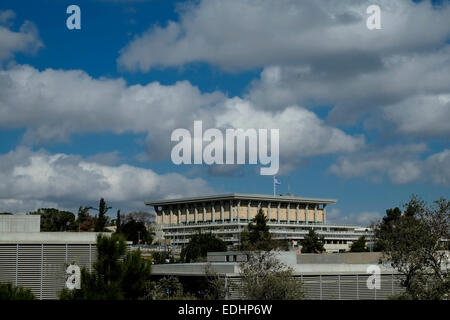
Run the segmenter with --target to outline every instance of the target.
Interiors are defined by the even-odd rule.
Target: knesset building
[[[218,236],[231,246],[240,244],[240,234],[261,208],[268,218],[270,230],[274,239],[290,241],[291,246],[295,248],[300,246],[299,241],[303,239],[310,229],[314,229],[318,234],[324,236],[326,250],[330,252],[337,252],[349,249],[350,244],[362,235],[370,236],[370,229],[354,226],[347,226],[330,224],[326,224],[326,211],[328,205],[335,204],[338,200],[330,199],[308,198],[288,195],[280,196],[275,196],[251,194],[225,194],[218,195],[151,201],[145,203],[154,207],[157,217],[157,223],[165,240],[174,246],[182,246],[187,243],[192,236],[200,231],[205,233],[210,232]]]

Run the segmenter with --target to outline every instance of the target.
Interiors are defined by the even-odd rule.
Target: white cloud
[[[205,128],[215,127],[224,128],[280,128],[280,138],[281,158],[285,160],[285,169],[289,169],[301,158],[325,154],[354,151],[364,144],[364,138],[360,136],[353,137],[339,129],[328,126],[313,113],[299,106],[291,106],[282,111],[271,112],[260,110],[250,101],[238,98],[228,99],[221,92],[203,93],[186,81],[167,86],[155,82],[144,85],[127,86],[123,79],[94,79],[84,72],[77,70],[64,71],[50,69],[39,71],[29,66],[17,66],[12,69],[0,71],[0,126],[8,128],[27,128],[24,138],[24,143],[36,143],[62,141],[66,140],[74,133],[87,133],[110,132],[120,134],[126,132],[142,133],[147,135],[147,150],[151,159],[168,159],[171,147],[170,136],[172,131],[177,128],[192,128],[194,120],[202,120]]]
[[[430,95],[426,96],[422,95],[412,97],[394,105],[384,108],[384,117],[394,123],[397,132],[407,135],[434,136],[448,136],[450,133],[450,87],[449,93],[444,95]]]
[[[54,202],[43,201],[39,200],[32,200],[26,199],[28,200],[14,199],[0,199],[0,212],[7,212],[12,213],[23,214],[34,211],[39,208],[58,208],[58,204]]]
[[[7,10],[0,11],[0,24],[8,26],[11,26],[12,24],[12,20],[14,20],[16,16],[14,11],[9,9]]]
[[[450,149],[446,149],[441,152],[434,154],[427,158],[426,163],[425,161],[426,174],[431,178],[433,182],[437,184],[450,186]]]
[[[432,154],[425,159],[421,159],[427,148],[425,144],[411,144],[409,145],[402,145],[390,146],[383,148],[372,148],[350,156],[342,156],[330,167],[330,171],[340,177],[349,178],[365,177],[375,182],[381,182],[384,177],[388,177],[391,182],[397,184],[402,184],[419,181],[437,184],[450,185],[450,172],[448,169],[450,162],[450,151],[447,149],[441,152]]]
[[[327,223],[332,223],[340,225],[351,225],[356,226],[369,227],[372,223],[376,222],[384,216],[380,212],[374,211],[365,211],[358,213],[352,213],[344,214],[339,210],[341,209],[333,208],[327,211]]]
[[[180,66],[187,63],[201,61],[216,65],[226,69],[245,69],[273,65],[300,65],[306,62],[328,69],[337,68],[343,71],[351,64],[355,67],[367,68],[372,64],[378,64],[379,54],[419,51],[445,42],[450,32],[450,7],[443,5],[442,10],[435,10],[427,0],[422,2],[381,0],[375,1],[352,1],[264,0],[260,1],[246,0],[204,0],[196,3],[179,6],[179,21],[169,21],[165,27],[154,26],[133,40],[122,50],[118,61],[119,65],[128,69],[146,71],[159,66]],[[382,11],[382,29],[375,32],[366,28],[366,8],[373,4],[379,4]]]
[[[330,123],[353,124],[368,112],[373,118],[384,120],[376,123],[377,129],[403,135],[407,134],[422,137],[447,135],[448,104],[442,102],[442,97],[450,96],[450,47],[446,42],[450,35],[450,5],[444,4],[438,9],[428,1],[417,3],[410,1],[316,1],[266,0],[262,1],[242,0],[225,1],[211,0],[180,6],[179,11],[179,22],[169,21],[165,27],[154,26],[133,40],[123,49],[118,60],[119,66],[132,70],[147,71],[155,67],[181,66],[187,63],[201,61],[229,70],[237,70],[264,67],[259,79],[254,80],[244,98],[253,102],[257,109],[282,110],[291,105],[301,105],[307,107],[326,105],[334,107],[329,114]],[[381,5],[382,30],[371,31],[366,28],[366,7],[373,4]],[[390,129],[391,125],[398,126],[397,130]],[[366,118],[370,123],[374,119]]]
[[[312,112],[305,109],[299,106],[291,106],[281,111],[274,112],[258,110],[250,101],[238,98],[235,98],[227,100],[222,108],[222,113],[216,116],[216,126],[220,128],[257,128],[280,129],[280,152],[281,168],[282,172],[290,171],[301,159],[313,156],[356,151],[364,145],[364,137],[360,136],[351,136],[339,129],[327,125]]]
[[[18,31],[13,31],[8,27],[12,26],[12,21],[15,17],[15,13],[11,10],[0,11],[0,63],[7,59],[11,58],[14,54],[19,52],[28,53],[34,53],[43,46],[43,44],[40,39],[38,31],[34,24],[29,21],[25,21],[20,27]]]
[[[449,107],[444,98],[450,95],[450,46],[446,45],[440,49],[430,52],[406,55],[394,55],[381,58],[379,64],[375,65],[372,70],[363,70],[357,73],[352,72],[315,69],[311,66],[294,66],[290,67],[272,66],[264,68],[259,79],[253,82],[246,97],[262,108],[267,109],[281,109],[286,105],[298,103],[311,107],[318,105],[329,105],[333,107],[329,115],[329,121],[344,123],[352,123],[360,118],[362,114],[381,112],[383,121],[377,127],[383,131],[394,124],[401,127],[395,133],[412,134],[418,136],[441,135],[446,133],[444,126],[449,113]]]
[[[380,181],[386,174],[393,183],[406,183],[416,180],[420,175],[420,165],[417,157],[427,149],[426,144],[413,144],[405,145],[389,146],[383,149],[379,149],[367,150],[358,154],[347,156],[343,156],[338,159],[337,163],[330,167],[331,172],[341,177],[352,178],[366,176],[376,181]]]
[[[67,140],[72,133],[101,132],[111,132],[120,134],[125,132],[144,133],[151,133],[149,138],[150,142],[162,140],[162,145],[154,144],[154,155],[157,147],[166,146],[170,140],[170,133],[173,129],[184,126],[198,117],[213,104],[224,99],[223,95],[218,92],[202,94],[198,89],[186,81],[178,82],[170,87],[154,82],[144,85],[127,86],[123,79],[94,79],[84,72],[79,70],[68,71],[48,69],[41,71],[29,66],[17,66],[9,70],[0,71],[0,126],[8,128],[26,127],[27,131],[25,135],[25,142],[34,143],[61,141]]]
[[[114,208],[131,209],[151,209],[144,206],[144,201],[155,199],[211,194],[212,190],[203,179],[195,178],[190,179],[176,173],[158,174],[152,170],[127,165],[111,166],[87,161],[78,156],[65,154],[50,154],[44,151],[38,151],[34,152],[25,148],[19,148],[6,154],[0,155],[0,179],[2,183],[0,187],[0,212],[18,210],[18,211],[31,210],[44,206],[53,206],[72,209],[89,204],[94,204],[103,196]]]

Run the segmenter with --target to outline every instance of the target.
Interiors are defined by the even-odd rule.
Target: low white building
[[[81,267],[86,267],[90,269],[97,256],[96,245],[96,240],[98,233],[88,232],[40,232],[40,215],[0,215],[0,283],[10,283],[30,289],[37,299],[57,299],[60,291],[64,288],[67,277],[66,269],[69,264],[75,264]]]

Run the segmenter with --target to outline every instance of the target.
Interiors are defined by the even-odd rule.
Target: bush
[[[34,300],[35,298],[34,294],[32,293],[30,289],[25,288],[17,286],[14,286],[14,285],[10,283],[5,283],[7,284],[0,284],[0,300]]]

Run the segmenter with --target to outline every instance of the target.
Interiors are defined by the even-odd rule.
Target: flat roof
[[[221,275],[232,276],[240,276],[240,262],[204,262],[202,263],[185,263],[163,264],[158,264],[152,265],[152,275],[167,276],[204,276],[206,268],[210,268],[217,273]],[[294,275],[298,276],[303,275],[357,275],[355,274],[367,275],[367,267],[375,264],[371,263],[358,263],[358,264],[342,263],[324,264],[318,263],[312,264],[302,264],[290,265]],[[398,272],[390,266],[382,264],[376,265],[380,268],[381,274],[398,274]]]
[[[184,203],[192,203],[206,201],[213,201],[236,200],[252,200],[257,201],[278,202],[282,202],[291,203],[295,202],[300,203],[308,203],[331,204],[335,204],[337,201],[337,199],[311,198],[302,197],[298,196],[287,195],[279,196],[256,194],[248,194],[232,193],[230,194],[224,194],[204,196],[194,197],[179,198],[173,199],[157,200],[145,202],[146,205],[150,205],[154,206]]]
[[[18,244],[67,244],[95,244],[98,233],[94,232],[10,232],[6,233],[0,233],[0,244]],[[103,234],[109,235],[112,233],[104,233]]]

